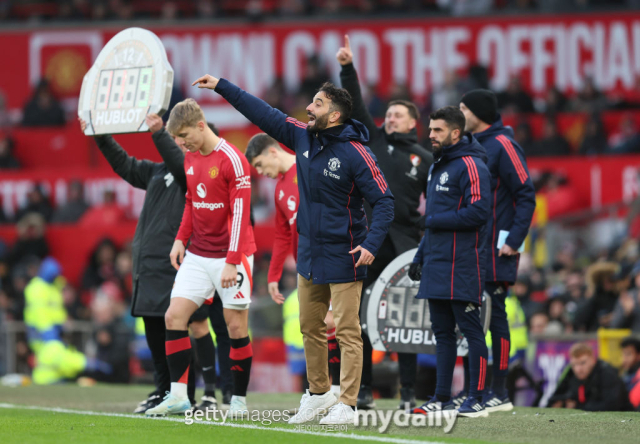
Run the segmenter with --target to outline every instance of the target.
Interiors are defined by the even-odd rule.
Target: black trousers
[[[384,241],[380,250],[372,265],[368,267],[367,277],[364,281],[363,287],[363,291],[374,284],[389,263],[393,261],[396,257],[395,249],[388,235]],[[398,359],[400,375],[400,380],[402,388],[413,388],[416,382],[417,368],[417,355],[410,353],[398,353]],[[367,386],[371,386],[373,377],[372,370],[372,355],[373,349],[369,337],[362,328],[363,350],[363,366],[361,384]],[[360,316],[362,320],[362,304],[360,310]]]

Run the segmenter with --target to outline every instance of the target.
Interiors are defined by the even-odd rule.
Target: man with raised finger
[[[199,87],[215,90],[247,118],[280,143],[295,151],[300,201],[297,215],[299,238],[297,269],[301,330],[303,334],[308,377],[310,389],[302,398],[299,412],[288,422],[299,423],[310,421],[330,409],[320,424],[345,424],[353,422],[362,369],[362,340],[358,313],[363,283],[368,269],[377,255],[393,219],[393,197],[375,157],[367,147],[370,132],[359,122],[351,119],[352,101],[348,92],[330,83],[323,84],[307,108],[309,120],[306,124],[288,116],[225,80],[206,75],[193,82]],[[341,393],[339,403],[331,391],[327,362],[328,356],[325,318],[331,300],[337,336],[341,351]],[[363,206],[365,198],[373,208],[372,219],[369,228]]]

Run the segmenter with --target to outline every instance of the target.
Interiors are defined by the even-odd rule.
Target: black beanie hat
[[[496,95],[492,91],[484,89],[475,89],[463,95],[461,102],[464,103],[471,112],[482,121],[490,125],[494,123],[498,116],[497,108],[498,106]]]

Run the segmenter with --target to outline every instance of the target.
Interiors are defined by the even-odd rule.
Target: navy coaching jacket
[[[519,255],[509,256],[499,256],[497,245],[501,231],[510,232],[505,243],[517,251],[527,236],[536,205],[535,198],[535,190],[527,168],[523,149],[513,140],[513,129],[504,126],[499,116],[497,121],[483,132],[474,134],[479,143],[486,149],[488,160],[487,165],[491,174],[491,212],[488,224],[489,237],[486,276],[486,282],[501,282],[514,283],[517,276]]]
[[[297,267],[298,273],[317,284],[350,282],[365,279],[367,266],[355,267],[360,254],[352,255],[348,252],[360,245],[376,257],[394,217],[394,201],[390,190],[373,154],[364,144],[368,141],[368,130],[360,122],[349,119],[344,124],[313,134],[306,130],[307,125],[290,117],[224,79],[220,80],[215,90],[247,118],[276,140],[295,151],[300,201],[297,216],[297,227],[299,235]],[[371,225],[369,230],[363,206],[364,198],[374,207]]]
[[[417,297],[421,299],[446,299],[481,304],[484,283],[487,234],[487,222],[490,206],[490,173],[485,163],[487,159],[485,150],[471,134],[465,134],[458,144],[444,148],[440,157],[431,167],[427,185],[425,233],[413,261],[422,264],[422,277]]]

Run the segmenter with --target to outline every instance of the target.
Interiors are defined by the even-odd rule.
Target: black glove
[[[415,281],[419,281],[421,280],[422,270],[422,265],[418,263],[412,263],[410,266],[408,274],[411,280]]]

